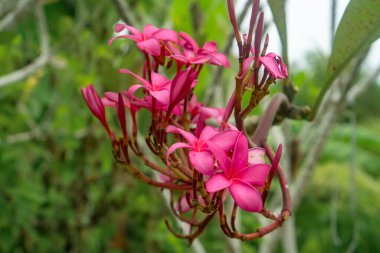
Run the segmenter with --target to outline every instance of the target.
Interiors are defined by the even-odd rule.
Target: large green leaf
[[[286,25],[285,4],[285,0],[268,0],[268,2],[272,12],[274,21],[277,27],[282,45],[282,50],[283,50],[282,54],[284,62],[287,64],[288,62],[288,58],[287,51],[288,47],[287,42],[287,32]]]
[[[334,39],[332,51],[329,61],[327,70],[326,81],[314,107],[311,118],[314,118],[322,99],[334,80],[354,57],[369,48],[372,43],[380,37],[380,0],[351,0],[348,5],[337,29]]]

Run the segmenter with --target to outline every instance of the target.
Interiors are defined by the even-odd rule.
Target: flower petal
[[[218,173],[209,178],[209,179],[206,183],[206,190],[211,193],[219,191],[228,187],[231,185],[232,181],[228,179],[221,173]]]
[[[259,60],[271,74],[272,75],[276,78],[281,79],[286,78],[288,75],[287,68],[285,64],[282,61],[281,57],[273,53],[270,53],[265,56],[259,58]]]
[[[166,132],[169,133],[174,133],[182,135],[191,145],[196,144],[198,143],[198,139],[192,134],[185,131],[184,130],[171,125],[169,125],[168,127],[167,125]]]
[[[246,211],[253,212],[259,212],[262,210],[263,206],[262,200],[259,191],[246,182],[237,179],[232,181],[231,185],[229,186],[229,190],[233,198],[238,206],[242,209]]]
[[[146,40],[136,43],[137,47],[142,51],[145,52],[154,56],[159,56],[161,53],[161,47],[160,43],[157,39],[153,38]]]
[[[225,151],[230,151],[234,146],[234,145],[236,142],[240,132],[239,131],[231,130],[227,130],[213,136],[210,140],[211,141],[215,144],[222,148]]]
[[[179,142],[174,144],[167,150],[166,157],[167,161],[167,165],[171,164],[169,162],[169,158],[170,154],[174,152],[176,149],[183,148],[191,148],[191,146],[185,143]]]
[[[218,134],[218,131],[214,128],[210,126],[205,126],[207,127],[204,127],[200,135],[200,140],[207,140],[211,138],[217,134]]]
[[[151,87],[152,86],[151,83],[138,75],[127,69],[121,69],[120,68],[119,73],[123,74],[127,74],[131,75],[137,79],[145,86]]]
[[[206,140],[206,143],[208,147],[208,151],[209,150],[212,152],[216,159],[219,165],[223,171],[225,176],[228,177],[230,173],[230,169],[231,163],[225,152],[222,148],[215,144],[211,141]]]
[[[212,155],[209,151],[204,151],[198,152],[194,151],[190,151],[189,154],[189,158],[192,165],[197,171],[205,175],[212,175],[214,171],[214,167],[215,161]]]
[[[178,36],[176,32],[170,29],[164,28],[162,28],[155,32],[154,31],[153,37],[158,38],[156,39],[167,41],[171,41],[175,43],[178,43]]]
[[[166,77],[158,73],[154,72],[151,73],[152,85],[157,87],[158,89],[166,87],[170,82]]]
[[[233,154],[231,162],[231,172],[230,170],[231,175],[232,175],[244,168],[247,167],[248,161],[248,142],[246,137],[244,133],[240,132],[236,140],[236,143],[233,152]]]
[[[234,175],[233,174],[232,178],[236,178],[244,181],[254,186],[261,187],[263,186],[269,173],[271,166],[268,164],[256,164],[243,169]]]

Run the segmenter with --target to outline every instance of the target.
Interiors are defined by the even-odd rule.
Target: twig
[[[7,14],[1,21],[0,19],[0,31],[10,28],[13,24],[14,25],[16,19],[21,16],[24,12],[28,10],[29,4],[33,1],[29,0],[20,0],[16,5],[14,9]],[[3,4],[5,3],[0,3]]]
[[[215,95],[221,95],[220,89],[221,85],[221,80],[224,68],[220,67],[219,67],[213,76],[213,81],[211,82],[215,88],[211,89],[211,88],[207,90],[207,93],[205,97],[205,104],[208,105],[213,101]],[[238,27],[240,28],[242,23],[250,9],[252,2],[251,0],[247,0],[237,20]],[[227,42],[223,51],[224,55],[229,55],[231,50],[233,41],[235,37],[235,36],[234,32],[232,32],[228,35]],[[224,99],[220,99],[221,102]]]
[[[49,38],[46,21],[45,15],[43,9],[41,5],[37,5],[35,9],[36,17],[38,22],[38,26],[40,43],[40,50],[41,52],[39,57],[35,61],[28,65],[22,68],[4,76],[0,77],[0,87],[4,87],[18,81],[22,80],[36,71],[47,63],[49,58]]]
[[[126,1],[122,0],[113,0],[113,2],[117,9],[123,21],[127,24],[132,26],[136,26],[136,23],[134,18]]]

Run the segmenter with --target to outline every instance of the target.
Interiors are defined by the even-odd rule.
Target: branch
[[[205,104],[208,105],[213,101],[214,95],[218,95],[219,96],[221,95],[220,88],[221,84],[220,84],[224,68],[220,67],[219,67],[214,74],[212,83],[214,87],[214,89],[208,89],[205,98]],[[240,28],[249,10],[252,3],[252,1],[251,0],[247,0],[237,20],[238,27]],[[233,41],[235,37],[235,36],[234,32],[232,32],[228,35],[227,42],[223,51],[224,55],[229,55],[231,50]],[[223,101],[223,99],[218,99],[218,101]]]
[[[46,20],[42,7],[43,6],[37,5],[35,10],[38,23],[39,36],[40,42],[40,50],[41,52],[39,57],[35,61],[28,65],[22,68],[4,76],[0,77],[0,88],[7,86],[15,82],[22,80],[36,71],[47,63],[49,58],[49,39],[47,27]]]
[[[0,31],[10,28],[13,24],[14,25],[16,19],[18,18],[28,9],[29,5],[32,1],[30,0],[20,0],[16,5],[14,9],[9,12],[1,21],[0,19]]]
[[[113,0],[114,5],[116,6],[117,10],[123,21],[127,24],[132,26],[136,26],[136,23],[134,18],[130,11],[131,10],[127,3],[123,0]]]

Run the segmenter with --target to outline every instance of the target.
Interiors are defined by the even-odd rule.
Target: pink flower
[[[109,135],[112,140],[114,139],[114,135],[112,131],[110,129],[107,122],[105,114],[105,109],[101,99],[95,90],[92,84],[90,84],[90,85],[81,89],[81,92],[84,99],[87,105],[94,116],[99,119],[102,124],[105,128]]]
[[[261,195],[258,189],[263,186],[265,182],[270,169],[270,165],[261,163],[249,165],[248,160],[248,142],[244,134],[240,133],[236,141],[231,161],[227,156],[224,151],[212,143],[208,142],[209,148],[215,156],[222,171],[213,175],[206,183],[206,190],[211,193],[213,193],[228,188],[232,196],[236,203],[241,209],[252,212],[259,212],[262,210],[263,206]]]
[[[286,65],[283,63],[281,57],[274,53],[270,53],[265,56],[259,58],[260,63],[264,65],[266,69],[274,78],[279,79],[283,79],[288,77],[288,73]]]
[[[228,130],[223,132],[219,132],[213,128],[209,126],[205,127],[200,134],[199,138],[179,128],[170,125],[166,128],[166,132],[174,133],[182,135],[188,143],[178,142],[174,144],[168,149],[167,154],[167,160],[169,166],[169,157],[171,153],[180,148],[186,148],[190,149],[189,155],[190,161],[193,167],[199,172],[206,175],[210,175],[213,174],[215,161],[212,152],[208,148],[208,143],[211,143],[224,151],[222,152],[228,151],[232,148],[239,133],[238,131]]]
[[[143,33],[134,27],[119,23],[115,25],[115,32],[118,33],[125,29],[129,30],[130,34],[124,35],[120,35],[111,39],[109,42],[110,45],[115,39],[121,38],[125,38],[130,39],[136,42],[137,47],[142,51],[151,55],[155,56],[159,56],[161,53],[161,47],[160,40],[165,41],[170,41],[178,43],[178,38],[177,33],[172,30],[164,28],[160,29],[152,25],[146,25],[144,28]]]
[[[181,63],[186,64],[201,64],[208,63],[221,66],[227,67],[231,66],[227,58],[224,54],[217,52],[217,46],[215,42],[206,42],[203,47],[204,48],[199,48],[198,44],[195,41],[191,36],[183,32],[179,32],[182,39],[181,44],[184,50],[182,54],[177,48],[171,47],[173,53],[170,57]]]
[[[148,81],[136,74],[127,69],[120,69],[119,72],[123,74],[129,74],[133,76],[137,79],[143,84],[141,85],[136,85],[130,86],[132,87],[134,93],[138,88],[143,88],[148,91],[150,95],[158,100],[164,104],[168,104],[169,94],[170,87],[171,81],[169,80],[165,77],[157,73],[153,72],[151,74],[151,82]]]

